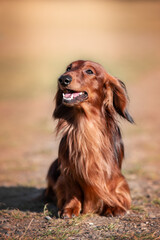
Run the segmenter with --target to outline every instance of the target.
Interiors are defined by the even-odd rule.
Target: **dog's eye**
[[[86,69],[86,73],[91,75],[92,73],[93,75],[93,71],[91,69],[88,69],[87,71]]]
[[[68,66],[66,70],[67,72],[71,70],[71,66],[70,66],[69,67]]]

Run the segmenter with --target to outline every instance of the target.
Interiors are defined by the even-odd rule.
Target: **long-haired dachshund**
[[[124,149],[120,130],[117,121],[118,114],[133,124],[133,120],[127,109],[128,98],[126,88],[123,82],[108,74],[101,65],[91,61],[84,61],[80,60],[72,63],[67,67],[66,71],[58,80],[58,90],[56,96],[56,105],[53,115],[55,119],[58,119],[57,130],[62,136],[59,147],[58,159],[53,162],[49,169],[47,177],[48,181],[48,187],[46,191],[46,195],[57,199],[57,204],[61,218],[70,218],[77,216],[81,213],[97,213],[101,215],[110,216],[122,215],[130,208],[131,200],[129,187],[124,177],[121,172],[121,167],[124,154]]]

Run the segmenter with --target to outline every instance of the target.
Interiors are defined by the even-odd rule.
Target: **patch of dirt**
[[[129,213],[122,217],[108,218],[95,215],[86,215],[70,220],[57,219],[57,210],[55,206],[51,204],[44,204],[37,196],[42,193],[42,190],[38,190],[34,188],[10,187],[6,188],[4,187],[0,189],[0,192],[3,193],[3,203],[0,217],[1,231],[0,235],[1,239],[157,239],[160,235],[159,225],[160,211],[160,202],[158,199],[158,194],[159,182],[155,181],[147,180],[143,178],[136,178],[129,181],[133,198],[133,204]]]
[[[2,117],[1,121],[4,127],[1,133],[3,137],[1,156],[2,156],[0,173],[1,171],[0,204],[0,238],[3,239],[159,239],[160,233],[159,227],[160,213],[160,189],[159,185],[160,153],[159,145],[160,139],[160,129],[159,125],[160,119],[160,114],[158,110],[160,105],[159,93],[158,89],[160,86],[160,72],[145,77],[136,83],[129,84],[129,93],[131,100],[130,108],[136,122],[135,127],[128,124],[122,124],[124,138],[126,151],[126,160],[124,163],[124,173],[128,180],[131,189],[132,201],[132,207],[128,214],[122,217],[108,218],[95,215],[86,215],[70,220],[62,220],[57,217],[57,210],[55,206],[51,204],[45,204],[40,197],[45,186],[45,177],[50,164],[57,154],[58,140],[54,140],[52,133],[54,127],[51,123],[52,105],[52,101],[49,96],[39,99],[35,99],[28,101],[15,102],[11,104],[1,103],[1,113]],[[45,116],[50,116],[46,120]],[[11,122],[15,124],[8,124]]]

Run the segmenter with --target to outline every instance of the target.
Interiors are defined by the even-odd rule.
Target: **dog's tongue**
[[[66,93],[64,94],[65,98],[69,98],[73,95],[70,93]]]
[[[67,93],[63,94],[65,95],[65,98],[71,98],[73,95],[73,98],[75,98],[81,94],[77,92],[73,93]]]

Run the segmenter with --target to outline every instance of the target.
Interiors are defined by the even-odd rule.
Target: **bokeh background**
[[[136,122],[135,127],[127,123],[122,124],[124,139],[126,147],[126,160],[124,166],[124,173],[130,178],[144,177],[153,180],[158,179],[159,173],[159,164],[160,152],[159,148],[160,138],[160,100],[159,96],[160,78],[160,1],[123,1],[83,0],[79,1],[65,0],[37,0],[33,1],[1,0],[0,5],[0,186],[7,186],[45,187],[46,183],[45,177],[50,164],[57,155],[57,149],[58,139],[55,138],[54,131],[55,124],[52,120],[52,114],[54,107],[53,99],[55,94],[58,76],[63,73],[67,65],[74,60],[83,59],[96,61],[103,65],[108,72],[125,82],[127,86],[131,102],[130,111]]]

